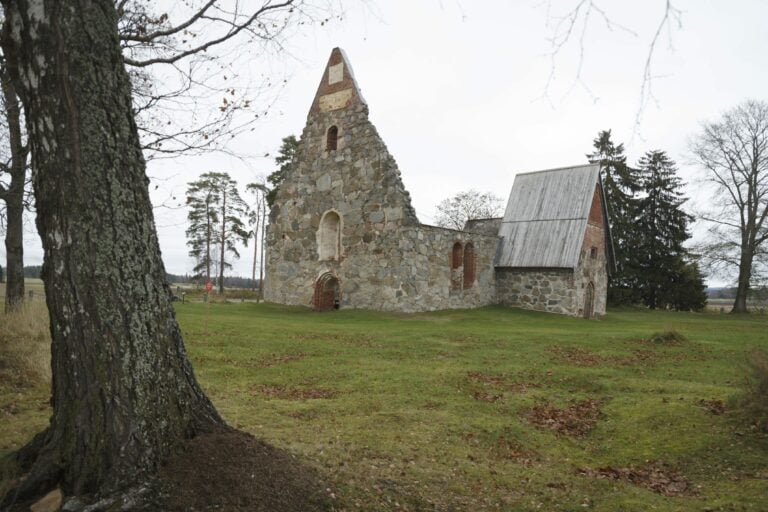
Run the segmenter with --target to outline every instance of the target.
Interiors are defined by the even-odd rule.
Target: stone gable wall
[[[265,291],[266,300],[286,304],[310,306],[318,277],[330,272],[339,280],[341,296],[340,306],[396,311],[418,311],[482,306],[494,302],[493,260],[498,237],[420,225],[404,187],[396,164],[369,119],[366,104],[357,103],[350,107],[311,113],[299,144],[296,161],[278,192],[267,235]],[[476,280],[470,288],[451,289],[452,278],[462,278],[450,269],[450,254],[455,241],[462,243],[472,242],[475,248]],[[318,247],[321,219],[328,210],[340,216],[340,253],[337,259],[320,260]],[[337,150],[326,151],[326,134],[331,125],[338,128]]]

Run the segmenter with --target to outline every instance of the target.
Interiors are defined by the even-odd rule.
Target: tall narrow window
[[[453,245],[452,254],[452,261],[451,268],[455,270],[460,268],[463,263],[463,248],[461,242],[457,242]]]
[[[464,250],[463,265],[463,288],[467,289],[473,286],[475,279],[476,268],[474,247],[472,243],[467,243]]]
[[[327,151],[336,150],[338,141],[338,128],[334,125],[329,128],[327,132],[326,149]]]
[[[462,269],[464,252],[462,244],[459,242],[455,242],[451,252],[451,290],[461,290],[462,284]]]
[[[337,212],[327,210],[321,219],[318,234],[318,252],[319,260],[338,260],[340,253],[341,231],[341,219]]]

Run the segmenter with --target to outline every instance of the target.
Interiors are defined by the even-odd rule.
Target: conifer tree
[[[591,163],[600,163],[602,183],[612,238],[616,268],[609,276],[608,295],[608,302],[613,305],[637,303],[641,299],[637,293],[637,268],[636,253],[633,249],[636,236],[635,219],[637,215],[637,200],[635,196],[641,187],[637,171],[626,164],[623,144],[615,145],[611,138],[611,130],[605,130],[600,132],[593,142],[594,151],[586,156]]]
[[[638,200],[639,214],[636,221],[638,237],[634,242],[639,264],[638,285],[644,304],[650,308],[701,309],[682,299],[687,292],[692,292],[691,302],[696,302],[696,296],[700,296],[703,291],[703,283],[699,269],[689,262],[689,254],[683,244],[690,237],[688,227],[693,217],[681,209],[687,199],[682,192],[683,182],[677,175],[676,163],[662,151],[649,151],[641,158],[638,165],[644,196]]]
[[[190,209],[188,215],[190,226],[187,230],[187,244],[190,248],[190,255],[196,259],[197,263],[193,270],[201,276],[204,269],[206,281],[211,278],[211,267],[216,257],[219,293],[224,291],[224,271],[232,267],[225,257],[229,254],[236,258],[240,257],[236,243],[240,241],[247,245],[249,234],[241,218],[247,211],[247,206],[239,195],[236,182],[226,173],[212,172],[201,175],[199,180],[190,183],[187,192],[187,204]],[[214,247],[218,249],[218,254],[214,254]]]
[[[298,140],[294,135],[290,135],[282,139],[282,143],[275,161],[279,168],[267,176],[267,181],[271,184],[271,188],[266,195],[267,204],[270,208],[273,206],[277,193],[279,187],[283,182],[295,156],[298,148]]]

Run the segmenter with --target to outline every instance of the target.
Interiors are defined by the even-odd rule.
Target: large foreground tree
[[[117,32],[117,14],[112,0],[2,0],[6,18],[1,45],[24,106],[32,153],[38,231],[42,239],[45,258],[43,270],[52,341],[52,415],[49,427],[18,453],[19,462],[31,473],[21,482],[17,498],[39,494],[59,484],[67,495],[118,490],[139,482],[152,472],[180,441],[224,423],[195,380],[175,317],[157,240],[140,142],[132,110],[130,81],[125,69]]]
[[[691,150],[698,164],[705,172],[705,179],[715,188],[706,218],[711,224],[709,243],[703,245],[702,250],[711,269],[736,276],[737,290],[732,312],[747,313],[747,300],[751,285],[760,275],[761,268],[766,262],[765,254],[768,233],[768,102],[750,100],[724,113],[720,120],[703,123],[701,131],[692,141]]]

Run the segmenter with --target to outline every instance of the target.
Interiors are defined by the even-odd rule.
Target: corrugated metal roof
[[[495,264],[499,267],[529,267],[576,268],[595,188],[599,181],[599,163],[516,175],[499,234],[502,239]]]

